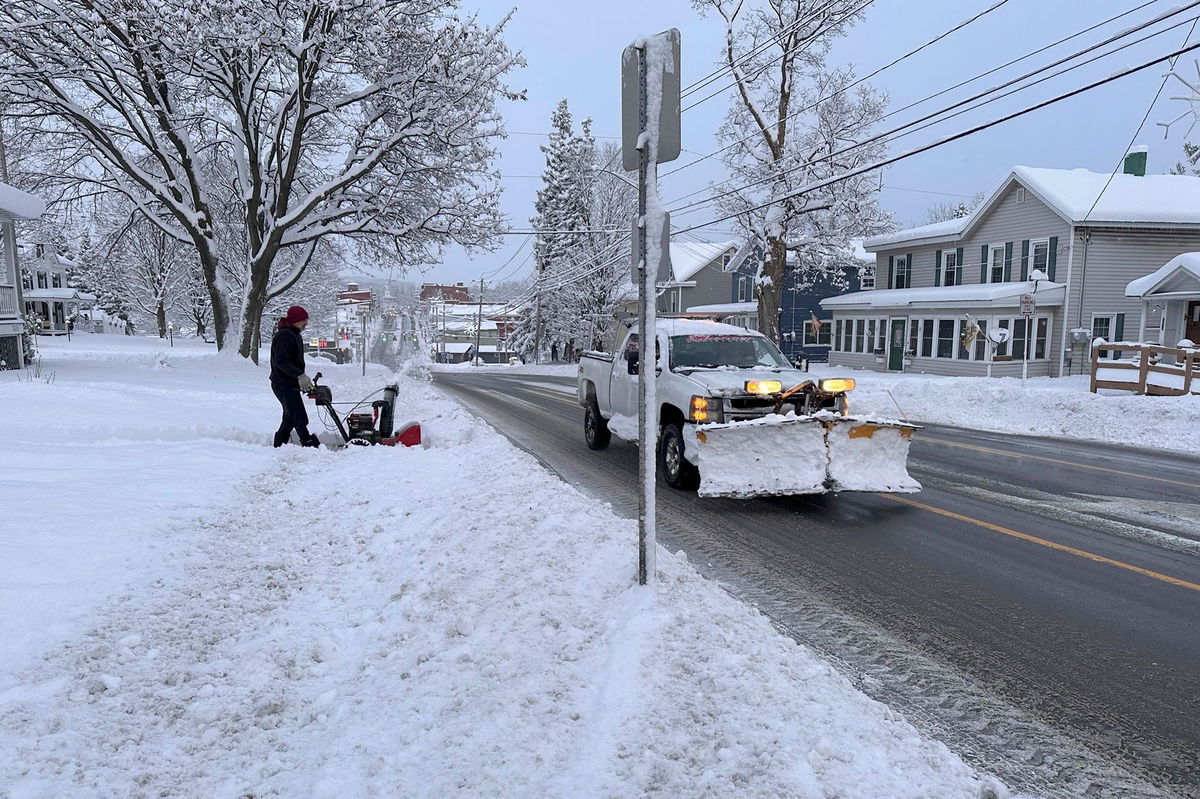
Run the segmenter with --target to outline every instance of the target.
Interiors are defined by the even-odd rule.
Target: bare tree
[[[487,246],[501,222],[493,141],[503,133],[494,103],[499,96],[518,97],[503,85],[504,75],[523,62],[500,39],[507,18],[491,28],[458,16],[455,1],[355,0],[330,4],[321,0],[237,0],[216,4],[203,0],[67,0],[51,5],[42,0],[11,0],[0,7],[0,61],[23,134],[41,152],[43,165],[30,176],[36,187],[60,202],[106,192],[121,194],[167,235],[194,246],[208,290],[218,346],[226,346],[234,302],[240,307],[239,351],[252,358],[265,306],[299,281],[324,238],[351,237],[403,264],[435,261],[444,245]],[[232,297],[226,274],[242,274],[240,297]],[[276,268],[283,252],[289,252],[288,269]]]
[[[956,202],[938,202],[931,205],[928,209],[926,223],[930,224],[954,219],[967,217],[985,201],[987,195],[983,192],[977,192],[972,197],[963,199]]]
[[[702,15],[714,11],[725,27],[724,63],[736,93],[718,135],[734,189],[723,189],[715,196],[721,212],[734,215],[745,236],[761,243],[765,255],[757,280],[760,329],[778,342],[780,297],[789,268],[813,274],[837,273],[846,262],[851,240],[891,229],[893,220],[878,207],[876,176],[868,173],[798,195],[803,187],[877,160],[886,148],[882,141],[829,157],[866,137],[885,105],[887,98],[856,80],[851,69],[832,69],[825,65],[830,43],[861,18],[863,4],[856,0],[692,0]]]

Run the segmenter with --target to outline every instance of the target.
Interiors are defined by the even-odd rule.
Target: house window
[[[956,320],[944,320],[938,320],[937,346],[936,357],[941,358],[953,358],[955,353],[955,336]]]
[[[1092,339],[1102,338],[1109,342],[1112,342],[1112,331],[1114,326],[1113,321],[1114,317],[1110,316],[1099,316],[1093,315],[1092,322]]]
[[[806,346],[831,346],[832,323],[828,320],[821,320],[819,331],[814,335],[812,320],[811,319],[803,325],[803,344]]]
[[[833,325],[833,349],[841,351],[842,347],[842,332],[843,324],[842,320],[836,320]]]
[[[48,284],[47,273],[43,271],[37,271],[37,288],[42,289],[48,288]]]
[[[1045,359],[1047,350],[1049,318],[1040,316],[1036,321],[1036,333],[1034,345],[1034,355],[1035,359]]]
[[[865,351],[869,353],[874,352],[875,348],[874,344],[876,337],[876,320],[872,319],[867,321],[867,329],[865,347],[866,347]]]
[[[670,313],[680,313],[682,302],[681,289],[677,288],[670,294]]]
[[[943,264],[943,286],[950,286],[956,285],[957,269],[959,265],[958,260],[958,255],[956,250],[951,250],[944,253]]]
[[[859,271],[860,286],[860,290],[873,290],[875,287],[875,273],[873,268],[864,268]]]
[[[844,324],[842,351],[845,352],[853,352],[853,320],[846,320]]]
[[[62,277],[61,273],[52,273],[51,278],[51,283],[53,288],[62,288]]]
[[[33,290],[33,277],[31,274],[23,272],[22,275],[22,286],[24,290]]]
[[[999,245],[992,245],[990,249],[989,270],[989,282],[994,283],[999,283],[1004,282],[1005,245],[1001,244]]]
[[[737,302],[748,302],[753,300],[753,279],[749,276],[743,275],[739,275],[737,279]]]
[[[855,321],[854,326],[854,352],[860,353],[864,352],[864,340],[865,320],[860,319]]]
[[[982,361],[986,359],[988,343],[987,338],[988,320],[977,320],[977,324],[980,329],[975,341],[973,349],[974,349],[973,356],[974,360]]]
[[[926,358],[933,357],[934,325],[934,320],[925,318],[922,322],[921,351],[921,356]]]
[[[994,353],[996,357],[1007,357],[1009,354],[1009,348],[1010,344],[1007,342],[998,346]],[[1011,331],[1011,319],[1000,319],[997,322],[997,328]]]
[[[1011,346],[1012,358],[1015,360],[1025,360],[1027,349],[1027,336],[1028,320],[1023,317],[1013,319],[1013,335],[1011,341]]]
[[[907,256],[900,256],[895,258],[893,270],[893,288],[899,289],[911,287],[911,265]]]
[[[920,320],[913,319],[909,321],[909,330],[908,343],[906,352],[910,355],[916,355],[919,339]]]
[[[1023,204],[1026,199],[1026,191],[1024,187],[1018,187],[1015,193],[1015,199],[1017,204]]]
[[[1039,270],[1044,273],[1048,273],[1049,240],[1031,241],[1031,255],[1030,274],[1035,270]]]

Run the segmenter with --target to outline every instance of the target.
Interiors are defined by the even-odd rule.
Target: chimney
[[[1148,153],[1148,147],[1144,145],[1137,145],[1131,149],[1124,159],[1124,174],[1142,177],[1146,176],[1146,172]]]

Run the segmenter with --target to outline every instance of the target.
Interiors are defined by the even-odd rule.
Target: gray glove
[[[313,380],[306,374],[302,373],[298,378],[299,388],[304,392],[310,392],[313,390],[314,386]]]

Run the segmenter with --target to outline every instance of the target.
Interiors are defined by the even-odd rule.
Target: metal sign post
[[[622,54],[622,156],[625,170],[639,170],[638,215],[633,228],[632,278],[639,287],[638,429],[639,433],[639,542],[638,583],[644,585],[654,583],[656,538],[655,521],[656,456],[658,433],[658,419],[656,393],[657,361],[657,327],[656,320],[657,284],[669,269],[669,217],[661,207],[657,189],[657,164],[673,160],[680,154],[680,33],[675,28],[632,43]],[[648,90],[651,85],[655,90],[652,97]]]
[[[1023,383],[1027,379],[1028,371],[1028,363],[1030,351],[1030,341],[1034,334],[1033,328],[1033,317],[1036,310],[1036,299],[1034,294],[1027,293],[1020,296],[1020,309],[1025,321],[1025,350],[1023,359],[1022,378]]]

